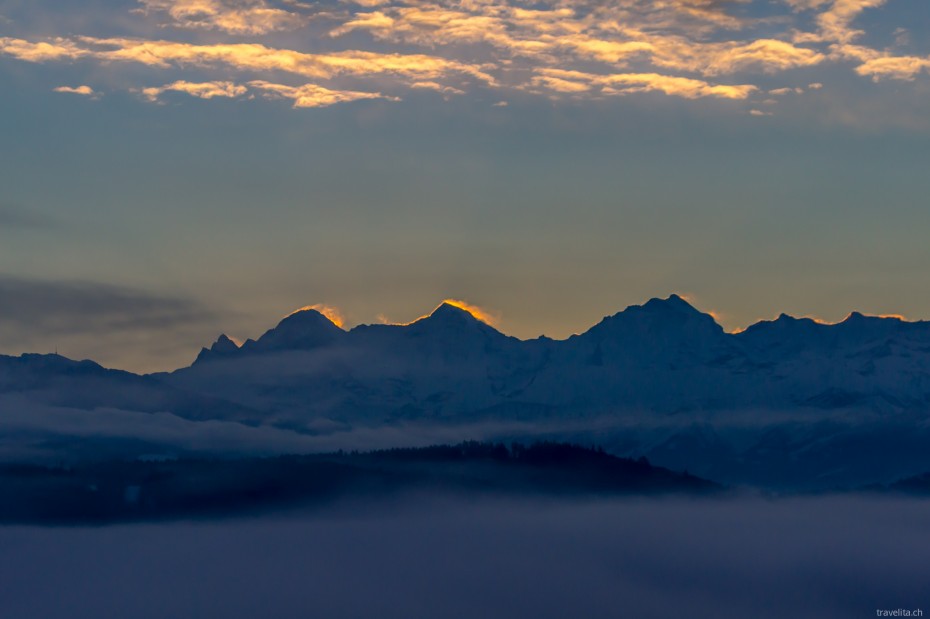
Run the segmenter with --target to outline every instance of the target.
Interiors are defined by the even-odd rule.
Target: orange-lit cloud
[[[81,85],[76,87],[62,86],[54,88],[54,92],[74,94],[93,98],[99,95],[89,86],[85,85]]]
[[[489,66],[471,64],[423,54],[381,53],[355,50],[316,54],[245,43],[203,45],[171,41],[118,38],[99,38],[82,36],[73,40],[57,39],[51,43],[41,42],[35,43],[16,39],[0,38],[0,52],[25,60],[36,62],[63,59],[92,58],[109,62],[130,62],[159,68],[182,67],[225,67],[238,70],[263,73],[276,71],[304,77],[329,79],[341,76],[359,77],[386,75],[406,81],[436,80],[451,75],[463,75],[492,85],[496,80],[484,70]]]
[[[21,60],[29,62],[38,62],[70,60],[90,55],[90,52],[80,47],[74,42],[64,38],[58,37],[46,41],[32,42],[26,40],[7,37],[0,37],[0,52]]]
[[[772,39],[760,39],[755,41],[733,45],[710,46],[705,65],[701,70],[704,75],[728,74],[749,69],[756,69],[766,73],[785,71],[796,68],[814,66],[824,61],[827,56],[815,50],[797,46],[789,42]]]
[[[292,100],[294,108],[312,108],[329,106],[337,103],[367,99],[386,99],[394,101],[400,100],[395,97],[389,97],[377,92],[365,92],[345,90],[333,90],[314,84],[307,84],[296,87],[262,81],[251,81],[248,86],[262,91],[265,98],[284,98]]]
[[[769,90],[767,94],[777,96],[782,96],[790,94],[800,94],[804,92],[804,89],[799,87],[792,88],[788,87],[783,87]]]
[[[820,33],[824,40],[846,43],[862,35],[863,31],[852,28],[853,21],[866,9],[878,7],[885,4],[886,0],[834,0],[828,9],[818,15],[816,20],[820,28]]]
[[[297,108],[314,108],[363,99],[400,99],[407,90],[433,90],[447,97],[485,89],[503,90],[492,100],[503,100],[508,92],[528,92],[552,98],[594,99],[649,91],[686,99],[713,98],[747,101],[740,113],[770,115],[761,106],[773,104],[770,97],[816,89],[766,83],[760,77],[813,68],[828,63],[850,65],[857,75],[873,79],[913,80],[930,71],[930,57],[862,46],[857,21],[864,12],[885,6],[888,0],[787,0],[773,4],[774,15],[753,18],[739,7],[749,1],[691,0],[543,0],[529,4],[516,0],[345,0],[329,5],[291,0],[142,0],[131,16],[156,26],[182,29],[163,39],[97,36],[53,36],[30,39],[0,37],[0,53],[29,62],[95,62],[106,68],[128,63],[177,72],[166,87],[130,88],[155,101],[168,89],[203,98],[242,96],[244,88],[260,91],[261,98],[289,98]],[[281,35],[279,31],[301,29],[301,36]],[[187,30],[210,30],[191,36]],[[185,75],[196,69],[195,80]]]
[[[871,77],[875,82],[885,78],[913,81],[920,72],[930,72],[930,57],[900,56],[882,56],[868,59],[854,70],[860,75]]]
[[[251,88],[265,98],[289,99],[293,101],[293,107],[298,108],[324,107],[338,103],[363,99],[383,98],[393,100],[398,99],[377,93],[330,89],[314,84],[306,84],[299,86],[291,86],[258,80],[254,80],[245,85],[228,82],[193,82],[179,81],[159,87],[149,87],[138,90],[144,97],[153,102],[159,101],[162,94],[169,91],[182,92],[198,98],[209,99],[216,97],[234,98],[244,96]]]
[[[198,98],[209,99],[216,97],[223,97],[232,98],[240,96],[248,92],[246,87],[230,82],[201,82],[197,83],[184,81],[178,81],[159,87],[149,87],[139,90],[150,101],[157,101],[164,92],[171,91],[181,92]]]
[[[651,73],[596,74],[558,69],[540,69],[532,83],[537,86],[550,89],[560,93],[573,92],[585,92],[596,87],[602,95],[622,95],[645,92],[661,92],[665,94],[691,99],[703,97],[712,97],[734,99],[745,99],[758,88],[747,84],[737,85],[728,85],[712,84],[702,80]]]
[[[865,10],[883,7],[888,0],[785,0],[797,10],[819,9],[824,8],[816,17],[818,32],[796,32],[792,40],[797,43],[829,43],[829,56],[836,60],[851,60],[861,63],[854,68],[856,73],[862,76],[871,77],[875,82],[882,79],[913,80],[919,74],[926,71],[930,72],[930,56],[897,55],[888,50],[879,50],[855,43],[866,31],[852,27],[854,22]]]
[[[274,31],[297,28],[305,21],[301,15],[282,9],[270,7],[265,0],[140,0],[143,13],[165,14],[170,20],[170,25],[181,28],[219,30],[238,35],[259,35]]]
[[[451,73],[460,73],[491,84],[495,80],[479,66],[422,54],[381,53],[356,50],[327,53],[308,53],[256,44],[241,43],[204,45],[160,40],[149,40],[118,38],[103,39],[90,37],[79,37],[80,41],[87,46],[87,53],[102,60],[132,62],[163,68],[190,65],[205,67],[224,66],[239,70],[259,72],[278,71],[304,77],[326,79],[342,76],[390,75],[415,81],[440,78]]]
[[[717,75],[755,67],[767,73],[818,64],[826,58],[822,53],[783,40],[768,38],[746,41],[706,42],[692,32],[675,33],[676,21],[668,18],[657,23],[644,15],[637,15],[631,8],[601,9],[589,14],[558,5],[546,10],[529,10],[502,3],[466,3],[418,2],[411,5],[398,4],[367,13],[359,13],[330,32],[330,36],[339,36],[352,31],[364,30],[378,39],[434,47],[456,44],[485,44],[514,57],[531,59],[550,66],[566,65],[566,55],[595,60],[623,68],[636,59],[649,60],[659,67],[676,70],[695,71],[708,75]],[[682,11],[693,16],[701,4],[703,15],[722,14],[707,10],[707,4],[696,3],[679,3],[665,14],[681,17]],[[736,28],[740,21],[734,20],[728,24]],[[663,3],[655,3],[659,13]],[[670,31],[665,33],[655,25]]]
[[[449,86],[445,86],[436,82],[430,81],[423,81],[421,82],[415,82],[410,84],[410,88],[424,90],[432,90],[440,93],[444,95],[462,95],[466,93],[463,90]]]
[[[303,311],[312,310],[319,312],[338,327],[343,328],[345,324],[345,320],[343,314],[338,308],[324,304],[317,304],[304,306],[288,314],[286,317],[288,317]]]

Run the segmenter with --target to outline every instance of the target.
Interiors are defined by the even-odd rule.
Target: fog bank
[[[320,512],[217,522],[130,525],[102,528],[0,527],[0,616],[7,618],[236,618],[377,617],[381,618],[568,617],[867,617],[880,608],[930,608],[926,583],[926,548],[930,547],[930,501],[824,497],[780,500],[621,500],[605,502],[407,501],[392,506],[353,503]]]

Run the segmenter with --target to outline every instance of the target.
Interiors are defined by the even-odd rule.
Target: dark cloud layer
[[[213,317],[213,313],[196,300],[177,296],[161,295],[133,288],[96,282],[71,280],[51,281],[0,275],[0,329],[11,328],[26,331],[67,334],[121,330],[168,328],[174,325],[201,322]]]

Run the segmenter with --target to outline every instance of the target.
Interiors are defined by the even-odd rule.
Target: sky
[[[185,366],[222,331],[239,340],[258,336],[296,308],[320,303],[339,310],[346,323],[408,322],[452,296],[486,309],[504,332],[520,337],[567,337],[630,305],[677,291],[732,331],[783,312],[838,322],[852,311],[930,319],[930,247],[925,238],[930,225],[930,13],[922,0],[326,0],[0,0],[0,353],[53,352],[141,372]]]

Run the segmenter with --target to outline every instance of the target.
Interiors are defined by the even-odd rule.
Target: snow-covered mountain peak
[[[677,294],[672,294],[667,299],[653,298],[642,305],[633,305],[616,315],[616,317],[628,317],[647,320],[652,323],[669,324],[680,324],[694,320],[714,322],[713,317],[698,310],[687,301]]]
[[[479,317],[464,307],[448,302],[443,302],[428,315],[404,327],[412,333],[419,334],[428,334],[438,337],[443,337],[439,334],[478,334],[478,333],[503,335]]]
[[[341,330],[332,320],[316,309],[312,308],[306,308],[294,312],[282,319],[275,329],[296,329],[313,328],[319,326],[326,328],[334,328],[337,330]]]
[[[641,305],[630,306],[621,312],[606,318],[591,330],[621,328],[628,329],[635,324],[641,328],[651,331],[658,329],[665,331],[677,331],[683,328],[687,329],[710,330],[722,333],[722,329],[711,315],[701,312],[677,294],[672,294],[667,299],[654,298]]]
[[[841,322],[850,324],[861,323],[866,322],[870,318],[877,318],[875,317],[868,317],[858,311],[853,311]]]
[[[627,367],[690,366],[730,355],[729,337],[711,315],[699,311],[677,294],[664,299],[654,298],[642,305],[631,306],[613,316],[609,316],[583,334],[569,339],[577,349],[576,353],[593,365],[622,365]]]
[[[701,313],[696,308],[683,298],[677,294],[672,293],[667,299],[653,298],[641,306],[643,310],[664,312]]]
[[[451,304],[447,302],[443,302],[426,318],[438,321],[444,321],[475,322],[479,322],[477,318],[465,309]]]
[[[341,336],[346,334],[343,330],[320,312],[314,309],[305,309],[293,313],[281,320],[277,326],[264,334],[255,342],[246,342],[240,350],[252,352],[261,352],[279,350],[304,349],[313,348],[331,343]]]

